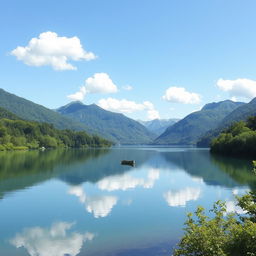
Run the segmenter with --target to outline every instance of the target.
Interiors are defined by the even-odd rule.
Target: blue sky
[[[58,1],[2,0],[0,4],[0,28],[1,34],[0,55],[1,71],[0,82],[1,88],[50,108],[56,108],[66,104],[75,99],[80,99],[86,104],[96,103],[109,110],[122,112],[128,116],[136,119],[169,118],[181,118],[191,112],[200,109],[205,103],[229,99],[247,101],[256,96],[256,75],[255,71],[256,57],[256,20],[255,16],[256,4],[254,0],[237,1],[221,0],[126,0],[90,0]]]

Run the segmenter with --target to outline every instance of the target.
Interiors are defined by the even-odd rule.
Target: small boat
[[[135,166],[135,161],[133,160],[122,160],[121,163],[121,165],[126,165]]]

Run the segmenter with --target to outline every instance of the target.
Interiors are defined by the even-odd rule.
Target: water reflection
[[[169,206],[174,207],[180,206],[185,207],[187,203],[188,202],[194,200],[192,201],[196,201],[199,197],[201,193],[201,189],[199,188],[187,187],[187,188],[179,190],[180,191],[169,191],[163,194],[164,197]]]
[[[240,185],[249,185],[252,190],[256,190],[256,176],[252,171],[252,165],[251,161],[236,158],[217,156],[219,155],[211,155],[211,159],[212,161],[222,172],[227,174]]]
[[[14,238],[12,238],[9,242],[17,248],[24,247],[28,252],[30,256],[60,256],[67,255],[74,256],[78,255],[84,243],[93,239],[95,235],[93,233],[87,232],[86,233],[70,232],[70,230],[74,225],[74,223],[62,222],[58,222],[53,224],[50,228],[35,227],[24,229],[21,233],[17,233]]]
[[[0,152],[0,198],[2,198],[5,193],[23,189],[29,187],[30,187],[50,179],[62,175],[71,171],[70,167],[71,165],[84,163],[92,159],[95,161],[99,157],[105,154],[109,151],[108,149],[80,150],[66,150],[47,150],[43,152],[42,151],[12,152]]]
[[[0,201],[0,210],[2,219],[0,235],[4,238],[0,242],[0,252],[4,255],[25,255],[26,251],[31,256],[43,256],[84,255],[83,244],[86,243],[86,255],[145,255],[137,253],[146,247],[147,255],[152,255],[152,248],[163,248],[162,244],[176,243],[181,234],[186,212],[195,210],[198,205],[204,206],[207,210],[211,208],[214,201],[221,199],[225,201],[229,212],[239,211],[234,202],[234,195],[243,193],[248,184],[252,187],[256,185],[256,180],[249,170],[252,166],[245,161],[235,161],[212,156],[205,150],[183,149],[127,148],[105,150],[56,150],[41,152],[11,152],[0,154],[0,194],[5,199]],[[75,220],[80,230],[90,230],[94,233],[72,231],[74,227],[71,222],[58,222],[47,228],[44,223],[52,223],[58,219]],[[119,162],[124,159],[133,159],[137,162],[136,167],[122,166]],[[160,251],[154,255],[170,255],[171,251]],[[12,246],[4,242],[11,237]],[[7,193],[22,190],[7,197]],[[15,249],[23,246],[23,251]],[[99,235],[94,239],[96,230]],[[32,227],[22,230],[24,227]]]
[[[119,199],[115,196],[109,195],[98,195],[90,196],[86,195],[86,194],[81,186],[73,186],[75,187],[71,187],[68,191],[68,194],[74,195],[79,198],[80,202],[85,205],[85,209],[90,213],[92,213],[95,218],[104,217],[108,216],[110,213],[112,209],[116,204],[118,200]]]
[[[139,186],[143,187],[144,188],[153,188],[154,185],[156,180],[159,179],[160,173],[160,171],[152,168],[148,171],[147,178],[145,178],[147,179],[134,177],[128,174],[127,174],[112,176],[104,178],[97,183],[99,189],[109,191],[121,190],[126,191],[124,190],[135,188]]]
[[[53,178],[57,178],[73,186],[79,185],[86,182],[97,183],[99,189],[108,191],[121,190],[125,190],[141,186],[145,188],[154,187],[154,182],[158,179],[160,170],[166,170],[172,172],[175,170],[184,170],[193,177],[193,179],[208,185],[216,185],[226,187],[234,187],[243,186],[249,184],[252,189],[256,189],[256,177],[250,172],[251,167],[248,161],[233,159],[228,159],[223,157],[211,156],[208,151],[184,149],[181,151],[173,149],[173,151],[158,151],[154,149],[147,150],[131,149],[124,149],[78,150],[53,150],[42,152],[38,151],[20,152],[0,152],[0,199],[6,193],[30,187]],[[128,174],[134,168],[126,166],[120,166],[121,159],[135,159],[137,164],[135,169],[138,170],[143,166],[149,170],[148,178],[132,177]]]
[[[242,208],[237,205],[237,202],[230,200],[228,201],[226,201],[226,209],[227,213],[231,213],[244,214],[246,213]]]

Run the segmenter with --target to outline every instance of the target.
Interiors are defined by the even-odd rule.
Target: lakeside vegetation
[[[60,130],[54,128],[52,124],[35,122],[22,120],[13,120],[5,118],[1,118],[0,121],[0,151],[9,150],[21,150],[45,148],[76,148],[99,147],[108,147],[113,144],[109,141],[104,139],[97,136],[91,136],[86,133],[82,131]],[[14,115],[12,119],[16,119]]]
[[[222,132],[218,137],[212,140],[211,145],[211,152],[220,154],[224,155],[237,156],[256,157],[256,118],[254,115],[253,117],[249,117],[247,121],[243,121],[237,122],[232,125],[227,129]]]
[[[256,245],[255,241],[256,233],[256,192],[250,192],[241,197],[237,197],[237,204],[241,209],[242,214],[234,213],[228,213],[226,205],[224,202],[218,201],[215,203],[211,211],[215,215],[211,218],[205,215],[204,207],[198,207],[195,213],[195,217],[191,212],[188,215],[187,221],[185,223],[185,233],[174,252],[174,256],[233,256],[243,256],[247,255],[254,256],[256,255]]]

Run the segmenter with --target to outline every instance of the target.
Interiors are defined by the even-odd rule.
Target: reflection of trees
[[[136,160],[136,166],[140,166],[156,152],[150,151],[127,149],[76,149],[68,149],[66,150],[51,150],[42,152],[40,151],[16,152],[0,152],[0,199],[7,192],[23,189],[52,178],[57,178],[71,185],[77,185],[86,182],[93,182],[95,183],[104,178],[111,175],[122,174],[132,169],[133,167],[119,165],[122,159],[132,159]]]
[[[252,188],[250,189],[256,190],[256,176],[252,171],[252,165],[249,160],[239,159],[237,158],[225,157],[217,155],[211,155],[211,158],[214,163],[224,172],[228,174],[233,179],[237,182],[242,185],[248,185]]]
[[[162,155],[167,161],[183,169],[188,173],[193,176],[202,177],[204,182],[209,185],[218,185],[226,187],[234,187],[239,185],[239,183],[221,170],[211,159],[209,151],[205,150],[186,150],[182,152],[163,152]]]
[[[16,190],[21,189],[60,175],[65,172],[70,171],[70,166],[76,163],[83,163],[92,159],[96,159],[100,156],[107,153],[108,149],[75,150],[74,150],[51,150],[42,152],[40,151],[16,152],[0,152],[0,193],[3,193]]]
[[[124,159],[131,159],[136,161],[136,167],[140,166],[146,161],[150,159],[155,153],[155,151],[148,151],[136,149],[126,149],[114,149],[110,150],[108,154],[103,155],[99,158],[95,159],[91,159],[84,164],[80,165],[76,165],[72,166],[72,171],[64,173],[58,177],[61,179],[71,185],[79,185],[85,182],[91,182],[95,183],[109,176],[115,175],[119,174],[119,175],[129,171],[133,169],[133,167],[120,165],[120,162]]]

